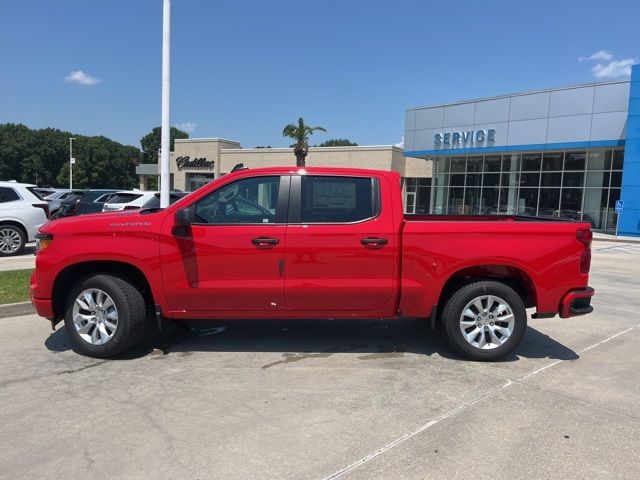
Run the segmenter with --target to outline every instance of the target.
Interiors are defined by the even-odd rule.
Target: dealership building
[[[486,98],[439,105],[411,108],[406,111],[404,155],[409,159],[419,158],[433,163],[433,178],[429,211],[436,214],[520,214],[585,220],[591,222],[595,230],[615,231],[620,209],[619,233],[625,235],[640,235],[640,65],[634,65],[630,80],[582,85]]]
[[[640,65],[633,65],[630,80],[595,83],[407,109],[405,119],[404,150],[395,146],[311,147],[307,159],[308,166],[369,168],[396,171],[400,176],[406,214],[514,214],[590,221],[595,230],[614,232],[617,226],[621,235],[640,235]],[[239,142],[217,138],[176,140],[170,163],[172,188],[190,191],[227,173],[238,163],[250,168],[295,164],[292,148],[242,148]],[[144,164],[137,167],[142,189],[150,176],[158,176],[158,164]]]
[[[239,163],[249,168],[295,165],[295,157],[292,148],[242,148],[239,142],[220,138],[196,138],[192,139],[176,139],[170,157],[170,188],[185,191],[192,191],[207,183],[228,173]],[[310,147],[306,162],[307,166],[365,168],[394,171],[400,175],[405,201],[405,209],[407,213],[429,213],[430,187],[432,174],[431,163],[419,158],[404,158],[402,148],[391,145],[374,146]],[[141,164],[135,169],[140,179],[140,189],[146,189],[149,178],[158,176],[159,164]]]

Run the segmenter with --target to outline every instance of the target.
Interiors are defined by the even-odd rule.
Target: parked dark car
[[[101,212],[104,204],[110,197],[119,190],[109,189],[90,189],[69,197],[62,202],[58,211],[56,218]]]
[[[142,205],[141,209],[156,209],[160,208],[160,193],[156,193],[152,198]],[[179,199],[187,195],[192,192],[172,191],[170,193],[170,204],[172,204]]]

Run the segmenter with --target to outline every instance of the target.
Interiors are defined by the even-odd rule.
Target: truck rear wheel
[[[134,347],[142,338],[146,321],[146,311],[144,298],[140,292],[129,280],[109,274],[98,274],[83,278],[73,287],[67,299],[65,311],[65,326],[70,337],[79,352],[88,356],[100,358],[107,358],[119,355]]]
[[[527,324],[527,316],[524,304],[518,293],[505,284],[497,281],[479,281],[461,286],[447,301],[442,312],[442,317],[448,342],[453,349],[463,356],[472,360],[487,361],[498,359],[513,351],[522,340]]]

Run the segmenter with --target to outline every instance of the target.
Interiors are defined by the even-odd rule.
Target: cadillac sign
[[[457,131],[441,133],[436,133],[434,136],[434,147],[437,148],[451,149],[456,148],[477,148],[492,145],[496,140],[496,129],[478,129],[480,130],[464,131]]]
[[[214,165],[214,161],[208,161],[205,157],[195,158],[191,161],[190,156],[181,156],[176,158],[176,164],[178,169],[191,168],[204,168],[211,169]]]

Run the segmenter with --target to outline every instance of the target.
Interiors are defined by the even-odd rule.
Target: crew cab
[[[568,317],[590,313],[593,289],[588,286],[591,236],[590,223],[503,215],[481,216],[403,215],[400,177],[394,172],[349,169],[285,167],[235,171],[218,179],[167,207],[67,218],[43,225],[38,236],[35,271],[31,279],[31,298],[38,313],[55,324],[63,319],[78,352],[95,357],[109,357],[121,354],[141,341],[147,328],[193,319],[340,318],[344,319],[417,317],[443,324],[447,340],[459,354],[474,360],[493,360],[512,352],[523,338],[527,323],[527,308],[535,308],[534,317]]]

